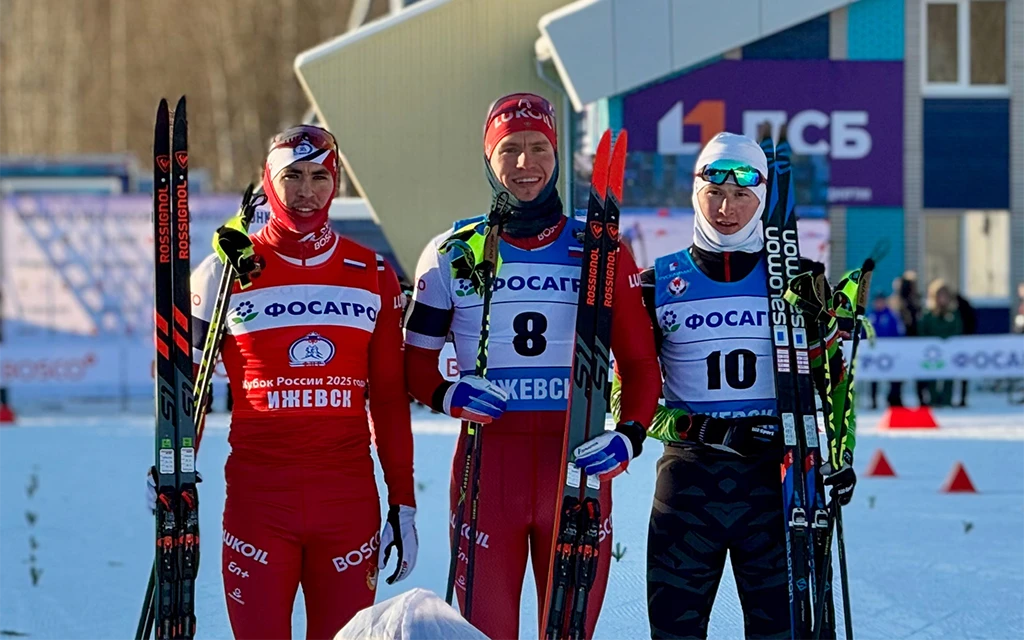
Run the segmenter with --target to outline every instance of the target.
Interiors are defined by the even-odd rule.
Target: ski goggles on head
[[[304,142],[310,146],[309,152],[316,150],[326,150],[337,151],[337,142],[334,136],[327,130],[314,125],[299,125],[288,129],[276,135],[271,141],[269,151],[283,147],[292,148],[299,148]]]
[[[297,162],[313,162],[325,166],[334,177],[336,185],[339,179],[338,163],[339,155],[336,140],[332,134],[323,128],[311,125],[301,125],[287,129],[274,137],[271,141],[266,163],[269,174],[272,179],[287,167]]]
[[[701,168],[697,176],[715,185],[722,185],[732,176],[737,185],[744,187],[754,187],[764,183],[766,179],[759,170],[745,163],[731,160],[717,160]]]

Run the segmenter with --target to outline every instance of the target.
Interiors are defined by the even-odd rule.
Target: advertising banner
[[[120,195],[11,195],[0,201],[0,256],[2,260],[4,345],[20,339],[41,339],[63,334],[131,337],[150,336],[153,330],[153,226],[151,221],[152,197],[144,194]],[[233,195],[198,195],[190,199],[193,268],[210,254],[213,232],[237,211],[241,197]],[[266,223],[267,211],[257,211],[254,230]]]
[[[873,206],[902,206],[903,120],[903,62],[896,61],[761,60],[721,61],[634,93],[623,98],[623,126],[629,130],[631,151],[695,157],[703,145],[720,130],[741,133],[756,139],[756,129],[762,121],[772,122],[775,137],[781,124],[788,123],[788,137],[794,152],[794,177],[798,186],[798,203]],[[814,189],[816,184],[825,185],[824,194],[801,195],[801,190]]]
[[[913,337],[879,338],[873,347],[863,340],[859,348],[855,374],[856,381],[949,379],[1024,378],[1024,335],[974,335],[953,337],[948,339]],[[846,341],[847,358],[849,357],[850,341]]]

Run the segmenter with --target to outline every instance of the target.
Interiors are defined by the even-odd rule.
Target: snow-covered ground
[[[880,413],[861,413],[857,469],[862,472],[875,449],[882,448],[899,476],[894,479],[861,478],[853,503],[844,511],[855,631],[859,638],[1024,638],[1024,411],[993,397],[980,409],[937,411],[940,430],[878,433],[872,429]],[[134,631],[153,551],[153,521],[142,508],[143,474],[152,459],[152,418],[117,415],[104,417],[26,417],[15,427],[0,429],[0,635],[26,635],[32,638],[129,638]],[[614,523],[616,540],[626,549],[624,557],[613,565],[605,606],[597,630],[597,638],[649,638],[645,590],[645,537],[654,482],[657,447],[651,447],[614,485]],[[399,585],[379,584],[378,601],[418,586],[443,594],[447,569],[447,477],[457,426],[453,421],[421,412],[415,414],[420,554],[415,574]],[[223,463],[228,451],[225,417],[215,415],[205,436],[199,466],[206,479],[201,487],[202,565],[198,590],[199,638],[230,638],[220,574],[220,520],[224,497]],[[720,588],[709,634],[715,638],[742,638],[742,619],[731,575],[727,575]],[[956,461],[963,461],[980,493],[948,495],[938,489]],[[529,588],[522,597],[523,638],[535,637],[536,598]],[[301,607],[296,607],[293,637],[304,637]]]

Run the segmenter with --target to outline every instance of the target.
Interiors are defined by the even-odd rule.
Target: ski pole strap
[[[781,436],[781,421],[778,417],[765,415],[731,418],[720,418],[699,414],[686,414],[676,418],[676,431],[684,442],[695,443],[743,456],[756,455],[772,447],[778,446]],[[668,442],[668,446],[680,446],[675,442]]]
[[[793,277],[783,295],[783,299],[806,315],[816,318],[828,312],[825,303],[818,299],[815,284],[815,278],[811,272],[803,272]]]
[[[451,274],[454,279],[469,280],[474,290],[478,295],[482,295],[484,288],[484,266],[486,262],[484,254],[484,246],[489,227],[483,222],[475,222],[458,229],[440,245],[439,251],[450,256]],[[499,251],[493,275],[496,275],[502,261]]]
[[[484,290],[483,273],[477,267],[482,258],[484,241],[483,224],[477,224],[456,231],[440,245],[439,252],[449,255],[452,278],[460,280],[469,280],[475,292],[480,296]]]

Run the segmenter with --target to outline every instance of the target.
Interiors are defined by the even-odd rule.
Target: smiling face
[[[304,161],[294,163],[281,170],[273,180],[274,189],[282,204],[293,211],[300,217],[310,217],[327,205],[334,191],[334,179],[330,171],[319,163]]]
[[[495,176],[511,195],[523,202],[535,200],[543,190],[552,176],[556,161],[555,153],[550,141],[543,133],[536,131],[525,131],[510,134],[503,138],[493,150],[490,160],[490,166]]]
[[[710,184],[704,187],[698,194],[701,210],[704,216],[716,231],[724,235],[731,235],[736,233],[746,226],[757,212],[760,203],[756,194],[750,189],[726,182],[721,185]]]

